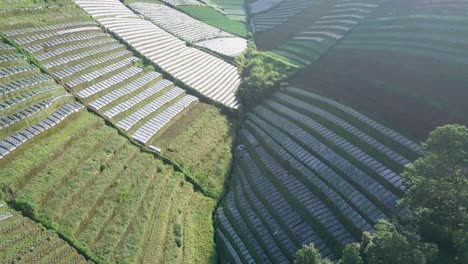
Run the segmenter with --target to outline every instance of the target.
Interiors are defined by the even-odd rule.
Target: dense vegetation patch
[[[298,69],[294,66],[271,56],[268,52],[259,52],[252,43],[248,43],[248,48],[244,53],[236,58],[236,62],[239,66],[239,70],[243,81],[238,91],[238,96],[245,106],[249,107],[255,105],[264,97],[281,88],[281,84],[291,78],[297,73]]]

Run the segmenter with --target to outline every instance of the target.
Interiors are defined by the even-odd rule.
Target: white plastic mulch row
[[[144,19],[137,15],[117,0],[75,0],[82,8],[107,29],[118,36],[141,54],[159,66],[165,71],[205,96],[230,108],[236,109],[240,106],[235,94],[241,82],[241,78],[236,67],[210,54],[191,47],[187,47],[184,41],[180,40],[172,35],[163,30],[151,22]]]

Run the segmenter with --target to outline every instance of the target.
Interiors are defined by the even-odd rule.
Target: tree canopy
[[[423,145],[425,155],[406,167],[402,175],[408,190],[400,201],[400,205],[407,214],[401,223],[392,223],[386,220],[381,220],[376,224],[374,233],[364,232],[360,243],[352,243],[345,246],[338,264],[391,264],[395,263],[404,264],[447,263],[468,263],[468,128],[460,125],[447,125],[434,130]],[[324,263],[316,249],[311,244],[298,251],[295,263]]]
[[[295,261],[294,259],[294,264],[331,264],[332,262],[327,259],[323,259],[318,251],[314,246],[312,242],[308,245],[304,245],[303,248],[299,249],[296,254]]]
[[[435,257],[437,250],[436,245],[420,242],[419,238],[416,234],[400,232],[395,225],[382,219],[376,226],[376,232],[373,234],[366,234],[370,239],[365,246],[363,253],[366,263],[373,264],[392,264],[396,263],[407,264],[423,264],[427,263]]]
[[[262,98],[276,90],[280,89],[281,83],[286,81],[296,73],[298,69],[293,66],[272,57],[266,52],[258,52],[255,47],[255,45],[249,42],[248,49],[241,55],[236,58],[236,62],[239,66],[240,74],[243,78],[243,82],[238,91],[238,96],[245,106],[251,106],[258,103]]]
[[[430,133],[428,140],[422,145],[427,155],[419,159],[405,169],[403,176],[408,187],[408,192],[402,200],[401,205],[408,208],[410,221],[416,225],[423,239],[437,244],[442,250],[455,251],[455,260],[460,263],[468,263],[467,253],[468,231],[468,130],[465,126],[457,125],[447,125],[436,129]]]

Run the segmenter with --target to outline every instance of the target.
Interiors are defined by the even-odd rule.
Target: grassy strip
[[[67,96],[55,101],[48,107],[40,110],[27,117],[23,118],[17,122],[1,130],[0,131],[0,138],[5,138],[13,134],[21,131],[35,124],[51,115],[52,113],[65,104],[73,102],[73,98],[71,96]]]
[[[185,245],[183,251],[184,256],[183,258],[185,263],[208,263],[215,264],[217,260],[216,247],[213,240],[214,234],[214,228],[211,216],[208,212],[214,212],[216,203],[215,200],[193,192],[191,199],[191,204],[185,208],[186,214],[184,222],[184,243]]]
[[[168,179],[169,187],[164,191],[169,195],[164,195],[162,198],[158,209],[161,208],[155,220],[152,224],[151,231],[151,235],[146,245],[144,255],[141,263],[159,262],[164,254],[164,246],[167,239],[166,237],[170,213],[171,211],[172,201],[174,198],[174,194],[177,189],[177,179],[176,178],[172,179]]]
[[[223,184],[228,176],[232,162],[232,158],[231,149],[234,144],[235,136],[235,125],[227,118],[221,115],[218,109],[204,104],[199,104],[189,112],[187,116],[182,116],[177,123],[170,127],[160,138],[155,140],[154,144],[163,148],[161,154],[171,159],[181,167],[186,175],[199,184],[204,190],[208,196],[216,199],[220,197],[223,190]]]
[[[66,241],[88,260],[97,263],[105,263],[104,259],[98,256],[91,251],[81,242],[75,239],[69,234],[65,231],[60,229],[58,225],[45,216],[39,214],[32,209],[33,205],[26,203],[21,203],[14,200],[9,201],[9,205],[16,210],[21,212],[32,220],[41,224],[48,229],[53,230],[59,235],[59,237]]]
[[[21,261],[25,263],[33,263],[35,259],[39,259],[44,263],[48,263],[48,261],[57,261],[57,257],[58,257],[56,248],[60,248],[67,247],[69,254],[65,257],[72,258],[80,258],[84,260],[83,256],[78,255],[78,252],[72,250],[72,248],[64,241],[57,236],[54,231],[48,230],[46,231],[42,225],[38,224],[14,211],[9,207],[6,206],[0,209],[0,213],[12,213],[13,217],[9,219],[5,219],[0,225],[2,228],[3,238],[6,243],[3,243],[2,251],[0,253],[0,260],[3,263],[9,263],[17,261]],[[31,244],[35,244],[34,250],[30,251]]]
[[[0,162],[3,168],[0,172],[0,182],[1,194],[7,200],[12,199],[17,191],[22,185],[25,180],[44,168],[47,164],[49,160],[53,160],[71,145],[71,142],[88,133],[88,131],[102,125],[99,119],[84,115],[84,111],[77,114],[76,118],[68,118],[60,123],[59,125],[40,134],[31,142],[27,142],[22,149],[28,149],[28,152],[18,152],[18,150],[4,158]],[[45,138],[49,139],[41,141]]]

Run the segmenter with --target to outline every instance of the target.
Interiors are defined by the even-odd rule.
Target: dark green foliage
[[[364,262],[360,254],[360,244],[356,243],[352,243],[347,245],[346,245],[343,251],[342,259],[339,262],[339,264],[364,264]]]
[[[182,240],[183,234],[182,225],[179,223],[175,223],[174,226],[174,240],[178,248],[182,247]]]
[[[425,157],[421,158],[405,169],[403,175],[409,190],[406,196],[402,199],[401,204],[409,209],[410,219],[418,228],[419,232],[423,239],[437,244],[442,251],[455,252],[454,259],[459,263],[467,263],[468,233],[468,128],[458,125],[449,125],[435,129],[430,135],[423,147],[427,154]]]
[[[106,169],[106,165],[105,164],[101,164],[99,168],[99,169],[101,173]]]
[[[175,225],[174,223],[174,232],[175,236],[181,237],[182,235],[182,227],[180,223],[176,223]]]
[[[296,254],[295,261],[294,259],[294,264],[331,264],[332,262],[327,259],[322,259],[319,253],[312,243],[308,245],[304,245],[303,248],[299,249]]]
[[[435,257],[437,250],[436,245],[420,242],[418,236],[410,233],[403,233],[397,230],[396,226],[389,222],[382,219],[376,226],[376,230],[375,234],[370,235],[370,240],[364,249],[364,258],[368,264],[391,264],[395,263],[408,264],[422,264],[427,263]]]
[[[180,247],[178,248],[182,247],[182,239],[180,237],[176,237],[175,240],[175,244],[176,242],[177,247]]]
[[[253,44],[249,42],[247,50],[241,55],[236,58],[236,62],[239,66],[240,74],[244,81],[238,91],[238,95],[243,104],[248,107],[258,104],[261,99],[275,91],[281,89],[281,84],[294,76],[298,69],[296,67],[274,58],[263,52],[258,52]]]

